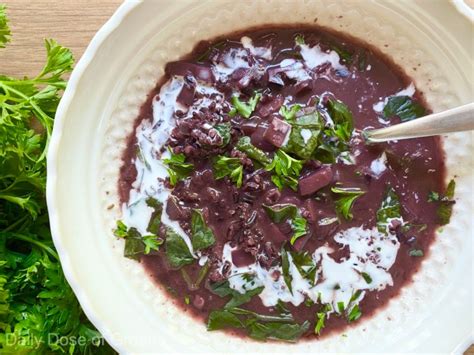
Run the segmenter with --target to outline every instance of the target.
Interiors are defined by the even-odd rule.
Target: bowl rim
[[[141,1],[135,0],[125,0],[95,34],[72,72],[56,112],[54,126],[48,150],[47,159],[48,163],[47,172],[46,197],[50,222],[50,226],[53,242],[57,250],[65,277],[73,291],[87,317],[112,347],[120,353],[127,353],[126,345],[115,339],[107,323],[99,319],[93,311],[90,298],[84,291],[76,279],[68,250],[64,246],[60,236],[59,217],[57,213],[56,198],[57,169],[56,165],[58,153],[63,133],[63,129],[69,108],[75,96],[80,80],[92,62],[99,49],[134,9],[140,5]],[[450,0],[458,12],[468,18],[470,22],[474,22],[474,9],[470,8],[464,0]],[[451,352],[457,354],[462,354],[470,345],[474,344],[474,328],[473,332],[460,342]]]

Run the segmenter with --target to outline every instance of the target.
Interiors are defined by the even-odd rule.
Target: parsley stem
[[[30,215],[24,215],[23,217],[7,227],[3,230],[3,232],[7,232],[13,229],[26,220],[29,216]]]
[[[52,248],[45,244],[40,241],[31,238],[25,235],[16,233],[12,233],[8,236],[14,237],[19,240],[21,240],[30,243],[39,247],[43,249],[47,252],[57,260],[59,261],[59,257],[58,255]]]

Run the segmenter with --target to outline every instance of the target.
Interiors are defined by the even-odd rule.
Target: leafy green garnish
[[[320,119],[320,114],[315,110],[313,113],[298,117],[294,121],[290,122],[292,127],[287,145],[284,147],[285,151],[293,153],[299,157],[305,159],[309,159],[312,157],[313,153],[319,144],[319,137],[322,125]]]
[[[141,255],[148,254],[153,250],[159,250],[159,247],[163,244],[163,240],[155,235],[148,235],[142,236],[140,232],[134,227],[129,228],[121,221],[117,221],[117,227],[114,232],[115,236],[125,239],[124,256],[128,258],[138,260]]]
[[[237,187],[241,187],[243,178],[243,166],[239,158],[233,158],[219,155],[215,158],[213,164],[213,169],[214,175],[216,179],[221,179],[228,176],[232,182],[236,184]]]
[[[317,268],[312,258],[311,254],[307,251],[301,251],[299,252],[293,251],[289,253],[291,254],[293,263],[299,272],[302,277],[310,281],[311,284],[314,285]]]
[[[288,108],[287,106],[283,105],[281,107],[279,111],[279,114],[286,120],[291,122],[292,120],[293,122],[296,117],[296,113],[303,107],[301,105],[297,104],[295,104]]]
[[[168,164],[168,169],[167,169],[169,176],[171,186],[175,186],[177,182],[184,179],[192,172],[194,168],[193,164],[189,163],[185,163],[186,158],[183,153],[175,154],[169,147],[170,158],[163,159],[163,163]]]
[[[214,126],[214,127],[222,138],[223,142],[221,145],[221,146],[225,146],[230,142],[231,136],[231,127],[230,123],[226,122],[227,123],[221,123]]]
[[[228,328],[240,328],[245,329],[250,337],[259,340],[273,339],[294,342],[309,329],[310,322],[306,321],[301,324],[296,323],[291,315],[269,316],[260,314],[240,308],[234,308],[230,309],[216,310],[210,313],[208,323],[207,329],[211,331]]]
[[[390,219],[401,218],[401,208],[398,196],[396,194],[393,188],[389,187],[387,190],[384,198],[379,209],[376,214],[377,218],[377,226],[378,230],[382,233],[387,234],[387,230],[388,224]]]
[[[332,100],[332,99],[328,101],[328,110],[330,115],[333,120],[335,125],[333,129],[334,134],[341,142],[346,143],[350,140],[353,130],[353,119],[352,114],[347,106],[342,102],[338,100]]]
[[[246,118],[250,118],[251,115],[255,109],[262,95],[259,93],[255,93],[254,95],[247,103],[240,101],[239,97],[235,95],[231,97],[231,102],[234,107],[236,113],[238,113],[242,116]]]
[[[298,212],[298,208],[293,204],[277,204],[272,206],[264,205],[263,206],[268,215],[272,220],[272,221],[276,223],[280,223],[289,219],[293,219],[297,216]]]
[[[253,297],[259,294],[263,291],[264,287],[259,287],[249,290],[244,293],[240,293],[240,292],[231,288],[228,280],[213,283],[211,286],[211,291],[221,297],[232,296],[228,303],[223,308],[228,309],[236,307],[249,302]]]
[[[301,216],[296,206],[292,204],[278,204],[273,206],[263,205],[263,207],[272,221],[276,223],[280,223],[284,221],[289,220],[291,224],[294,233],[290,241],[291,244],[293,245],[298,238],[307,234],[307,220]]]
[[[257,162],[261,165],[264,166],[270,163],[271,159],[261,150],[254,146],[251,142],[250,137],[245,136],[240,138],[236,145],[237,149],[245,153],[248,157]]]
[[[425,115],[425,109],[421,105],[414,101],[408,96],[391,96],[388,101],[383,110],[383,113],[386,118],[390,118],[394,116],[398,116],[402,122],[409,121]]]
[[[183,238],[170,228],[167,229],[165,244],[166,248],[166,254],[169,264],[174,268],[179,268],[185,265],[190,264],[194,261],[193,255],[191,253],[186,243]]]
[[[67,353],[95,354],[114,353],[84,314],[72,290],[65,279],[51,236],[45,196],[46,174],[46,152],[61,91],[66,85],[66,81],[60,76],[69,72],[73,65],[72,53],[51,40],[46,40],[47,63],[40,74],[32,79],[24,77],[20,79],[0,75],[0,354],[36,354]],[[4,5],[0,5],[0,48],[7,43],[10,33]]]
[[[337,303],[337,308],[339,313],[342,314],[343,314],[345,310],[345,306],[343,301],[342,303],[341,301]]]
[[[298,45],[303,45],[305,44],[305,40],[303,35],[299,34],[298,33],[295,37],[295,43]]]
[[[210,227],[208,227],[204,220],[202,213],[198,210],[194,209],[192,213],[191,223],[192,237],[192,245],[194,250],[196,251],[205,249],[215,244],[215,237],[213,232]]]
[[[331,48],[333,50],[338,54],[341,60],[347,63],[351,63],[353,54],[347,50],[345,48],[334,45],[332,45]]]
[[[9,42],[11,33],[8,24],[8,19],[5,13],[5,5],[1,4],[0,5],[0,48],[5,48],[5,44]]]
[[[348,321],[351,322],[358,320],[361,316],[362,314],[358,305],[359,304],[355,304],[352,308],[348,315]]]
[[[409,256],[416,257],[420,257],[424,256],[424,252],[422,250],[418,249],[411,249],[409,252]]]
[[[372,279],[368,273],[364,272],[361,273],[361,274],[364,279],[368,284],[372,283]]]
[[[272,172],[272,182],[281,190],[286,186],[296,191],[298,184],[298,179],[303,166],[303,161],[293,158],[282,150],[280,148],[275,154],[271,163],[265,167],[265,170]]]
[[[294,234],[292,236],[290,242],[293,245],[296,241],[296,240],[303,236],[307,234],[307,220],[300,215],[297,215],[292,221],[291,225],[293,229]]]
[[[437,211],[438,218],[441,225],[445,225],[449,223],[452,213],[453,206],[455,202],[453,199],[455,191],[455,180],[450,180],[447,187],[444,196],[436,192],[431,191],[429,194],[428,201],[431,202],[438,202],[439,204]]]
[[[291,276],[289,271],[290,265],[288,254],[283,245],[281,249],[282,268],[282,272],[285,283],[289,289],[290,293],[293,293],[292,288],[292,283],[293,277]]]
[[[327,317],[327,314],[332,311],[332,306],[329,304],[325,304],[316,314],[316,323],[315,328],[314,330],[315,334],[319,335],[321,334],[321,330],[325,327],[325,321]]]
[[[365,191],[363,191],[358,188],[348,188],[334,187],[330,190],[339,196],[335,203],[335,207],[338,214],[342,215],[345,219],[350,220],[353,218],[353,213],[352,215],[351,209],[356,199],[365,193]]]

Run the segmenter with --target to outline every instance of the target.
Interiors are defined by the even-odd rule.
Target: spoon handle
[[[445,111],[428,115],[408,122],[403,123],[380,129],[363,131],[363,135],[368,143],[372,143],[421,137],[440,135],[448,133],[461,131],[474,130],[474,103],[470,103],[465,105]]]

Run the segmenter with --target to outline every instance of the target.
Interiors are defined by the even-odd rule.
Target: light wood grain
[[[10,20],[10,27],[12,31],[11,43],[4,49],[0,49],[0,73],[18,77],[36,75],[45,61],[44,38],[52,38],[72,50],[77,61],[82,54],[93,36],[114,12],[120,4],[121,0],[68,0],[64,1],[56,0],[0,0],[0,3],[5,3],[7,7],[7,14]]]
[[[0,49],[0,74],[18,77],[36,75],[39,71],[44,62],[45,54],[43,42],[45,38],[52,38],[56,40],[62,45],[71,49],[77,61],[82,54],[95,33],[110,17],[120,4],[121,0],[5,0],[1,1],[7,5],[7,13],[10,20],[10,26],[13,34],[12,41],[5,49]],[[474,346],[470,346],[466,353],[474,355]],[[469,0],[472,5],[474,0]]]

